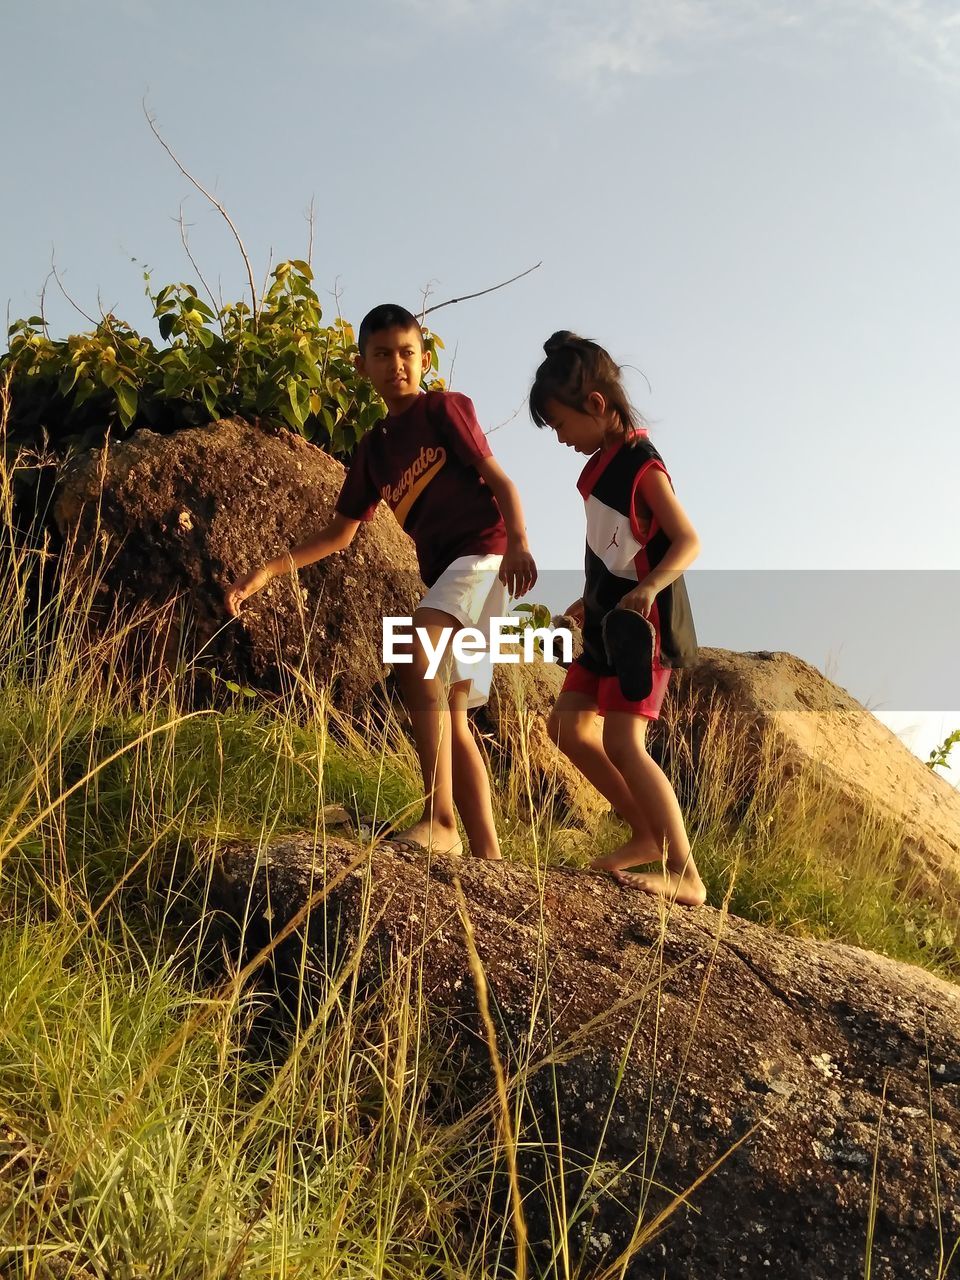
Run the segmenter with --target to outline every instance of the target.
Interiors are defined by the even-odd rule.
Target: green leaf
[[[201,385],[201,395],[205,407],[210,416],[215,419],[219,416],[216,390],[208,381]]]
[[[287,380],[286,388],[292,414],[297,428],[302,427],[305,416],[302,406],[298,381],[292,377]]]
[[[159,317],[158,323],[158,327],[161,337],[165,340],[169,339],[177,323],[177,318],[175,314],[165,314]]]
[[[117,400],[121,421],[124,427],[130,427],[136,415],[138,400],[138,394],[135,387],[125,382],[118,382],[114,388],[114,393]]]

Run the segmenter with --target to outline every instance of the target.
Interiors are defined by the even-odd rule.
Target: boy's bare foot
[[[449,828],[439,826],[436,822],[421,821],[403,831],[391,835],[384,843],[405,852],[431,852],[444,855],[459,856],[463,854],[463,844],[456,827]]]
[[[615,880],[623,886],[665,898],[672,903],[688,906],[700,906],[706,902],[706,889],[696,870],[689,867],[680,873],[667,869],[661,872],[637,873],[613,868],[612,873]]]

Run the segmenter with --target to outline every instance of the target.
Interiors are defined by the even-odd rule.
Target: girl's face
[[[590,455],[602,448],[607,441],[608,427],[606,403],[601,393],[595,392],[588,397],[585,410],[574,409],[553,399],[547,400],[545,408],[547,421],[554,431],[559,442],[581,454]]]

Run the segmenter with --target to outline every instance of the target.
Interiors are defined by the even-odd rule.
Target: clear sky
[[[544,337],[560,326],[593,336],[636,370],[629,383],[702,538],[704,569],[960,571],[960,4],[929,0],[441,0],[249,3],[125,0],[7,0],[0,16],[0,98],[6,119],[0,228],[0,293],[14,316],[32,313],[54,249],[69,291],[92,313],[98,303],[149,329],[140,263],[151,267],[155,283],[192,278],[175,222],[182,199],[196,258],[229,298],[241,295],[246,277],[227,230],[150,136],[140,105],[144,96],[179,158],[227,204],[261,275],[270,258],[305,254],[307,205],[315,197],[317,286],[353,321],[382,299],[417,307],[427,285],[434,301],[485,287],[542,259],[543,267],[508,290],[437,313],[456,388],[472,395],[498,457],[522,489],[535,554],[545,568],[574,570],[582,561],[582,513],[574,486],[580,462],[530,425],[523,403]],[[46,308],[56,332],[82,323],[52,290]]]

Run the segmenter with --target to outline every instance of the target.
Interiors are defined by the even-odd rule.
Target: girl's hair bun
[[[544,352],[549,356],[565,347],[573,346],[577,340],[576,335],[569,331],[557,331],[553,334],[544,342],[543,347]]]

